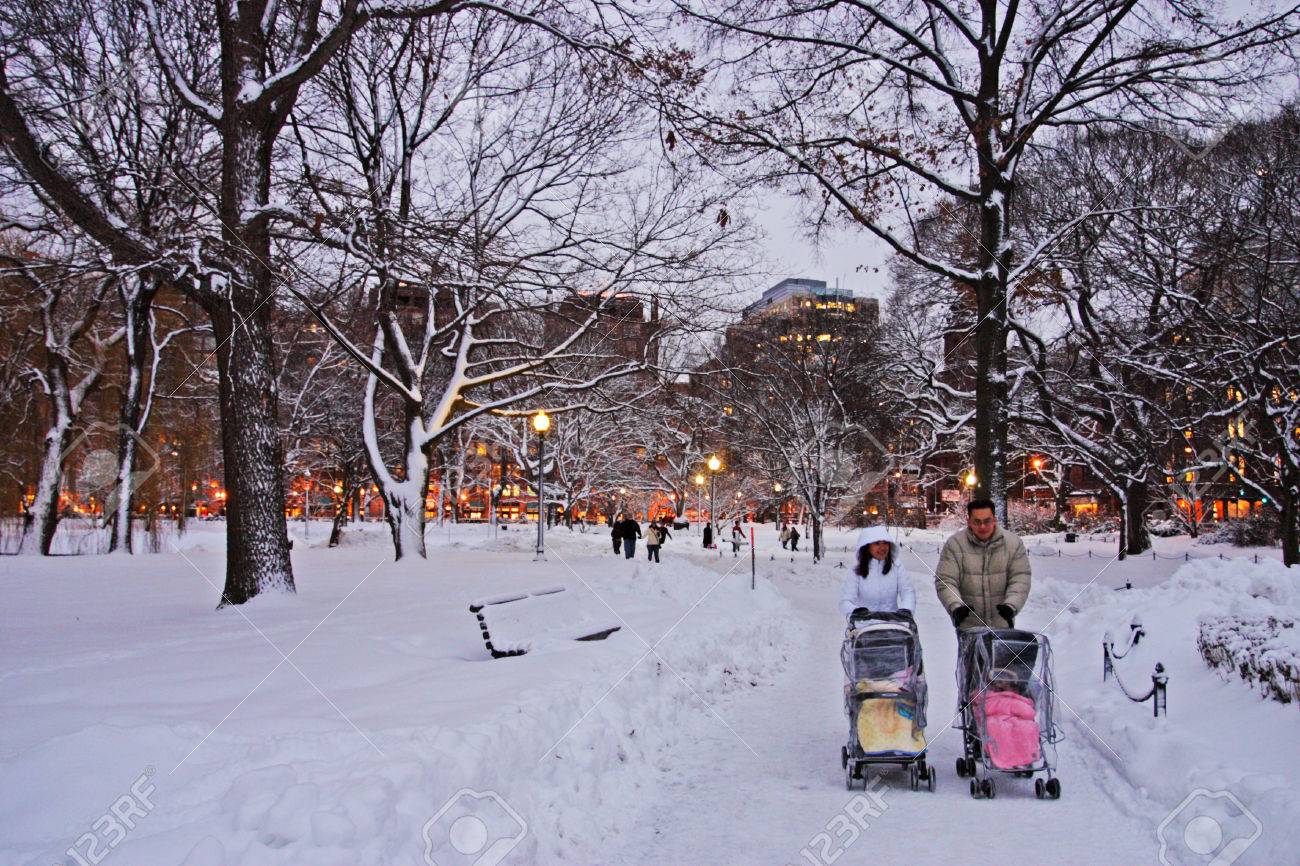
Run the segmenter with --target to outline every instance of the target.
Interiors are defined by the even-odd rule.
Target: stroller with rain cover
[[[917,791],[923,782],[931,792],[935,790],[935,770],[926,763],[927,742],[925,737],[927,690],[922,659],[922,650],[916,625],[909,615],[887,612],[875,612],[862,617],[850,617],[841,651],[841,659],[846,678],[844,693],[850,728],[848,743],[840,750],[847,788],[851,790],[856,779],[866,785],[863,767],[872,764],[900,765],[907,768],[912,789]]]
[[[965,757],[957,759],[957,776],[970,778],[970,796],[977,798],[994,798],[996,791],[994,773],[1026,778],[1042,774],[1034,783],[1036,797],[1059,799],[1061,792],[1060,780],[1054,776],[1056,760],[1055,744],[1062,738],[1056,724],[1051,645],[1044,635],[1017,629],[978,628],[959,633],[959,659],[957,679]]]

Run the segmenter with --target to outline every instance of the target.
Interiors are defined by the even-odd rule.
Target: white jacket
[[[876,526],[864,529],[860,534],[857,546],[858,550],[874,541],[891,541],[894,545],[891,553],[895,559],[888,574],[883,574],[883,561],[871,559],[867,576],[861,578],[851,569],[845,576],[842,588],[840,603],[841,613],[847,618],[855,608],[864,607],[873,611],[894,611],[906,609],[914,612],[916,599],[911,580],[899,559],[897,547],[884,527]]]

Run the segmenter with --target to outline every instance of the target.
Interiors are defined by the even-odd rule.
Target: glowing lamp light
[[[705,480],[703,475],[697,473],[695,476],[694,481],[696,485],[702,486]]]
[[[1045,463],[1041,457],[1034,457],[1031,462],[1032,467],[1036,471],[1040,471]]]
[[[972,470],[966,474],[964,481],[967,487],[975,487],[978,481],[976,473]]]
[[[720,459],[715,455],[710,455],[707,461],[707,466],[711,472],[718,472],[722,466]]]
[[[550,428],[550,417],[543,411],[539,410],[532,418],[532,425],[535,431],[539,434],[545,434]]]
[[[333,492],[336,494],[340,494],[343,492],[343,488],[342,483],[336,482],[333,488]]]
[[[783,485],[779,482],[775,482],[773,485],[774,492],[779,493],[783,491]]]

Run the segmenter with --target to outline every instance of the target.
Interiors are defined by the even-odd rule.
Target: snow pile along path
[[[112,853],[108,862],[202,866],[310,863],[314,866],[468,861],[454,846],[481,853],[494,844],[511,848],[517,862],[594,862],[623,816],[634,813],[662,760],[721,696],[774,680],[798,634],[783,599],[768,586],[750,591],[748,569],[669,558],[660,566],[613,557],[598,537],[554,538],[548,563],[533,563],[513,551],[514,537],[497,549],[477,539],[431,551],[431,561],[392,563],[382,545],[294,551],[301,593],[215,613],[208,576],[222,573],[218,555],[16,560],[0,563],[9,593],[0,635],[0,650],[12,663],[4,675],[0,781],[0,863],[48,866]],[[489,660],[467,605],[473,598],[558,584],[623,629],[601,642],[547,642],[523,657]]]
[[[1296,591],[1295,574],[1275,561],[1194,561],[1183,565],[1169,581],[1152,588],[1121,592],[1094,586],[1056,621],[1058,666],[1064,664],[1072,681],[1088,685],[1068,699],[1078,715],[1063,714],[1070,735],[1093,742],[1095,755],[1127,784],[1117,788],[1117,798],[1151,820],[1170,863],[1207,862],[1236,843],[1239,859],[1218,862],[1273,864],[1295,861],[1300,837],[1294,823],[1300,807],[1300,749],[1295,748],[1300,724],[1296,706],[1269,701],[1235,676],[1225,679],[1208,667],[1197,650],[1198,623],[1202,617],[1278,617],[1300,619],[1300,594]],[[1128,689],[1142,695],[1150,688],[1154,664],[1162,662],[1168,675],[1168,717],[1153,718],[1151,703],[1133,704],[1113,682],[1101,683],[1101,637],[1109,629],[1122,652],[1135,616],[1147,634],[1115,667]],[[1212,854],[1197,855],[1201,847]]]

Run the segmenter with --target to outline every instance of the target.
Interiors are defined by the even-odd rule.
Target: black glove
[[[869,616],[871,612],[867,607],[858,607],[853,610],[850,616],[851,619],[861,618],[865,618]]]
[[[913,618],[913,614],[911,610],[904,608],[899,608],[897,612],[902,615],[906,616],[908,619]]]
[[[1016,615],[1016,611],[1008,605],[1004,604],[1000,604],[995,607],[997,612],[1007,623],[1007,628],[1014,628],[1014,624]]]
[[[971,608],[965,605],[962,605],[952,611],[951,616],[954,627],[960,627],[963,621],[973,612]]]

